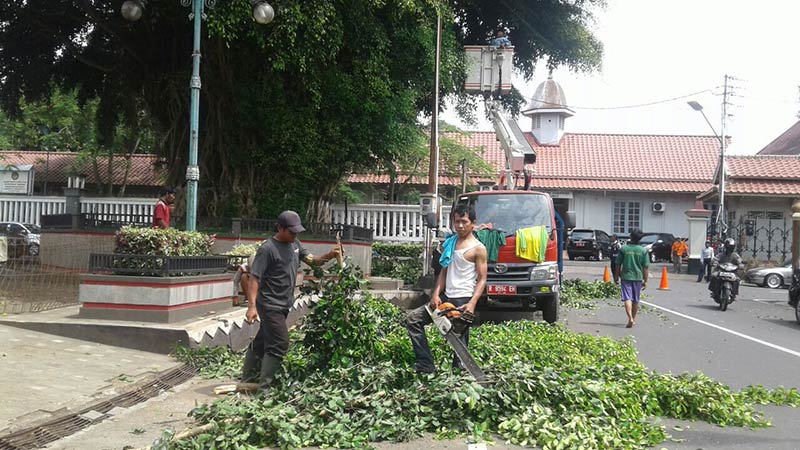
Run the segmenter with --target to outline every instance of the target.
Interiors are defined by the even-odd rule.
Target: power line
[[[573,106],[569,105],[564,105],[533,98],[531,102],[537,102],[548,105],[566,107],[578,110],[606,110],[629,109],[649,106],[671,102],[691,97],[705,93],[713,93],[711,89],[704,89],[704,90],[666,99],[649,102],[645,103],[630,105],[619,106],[603,107]]]

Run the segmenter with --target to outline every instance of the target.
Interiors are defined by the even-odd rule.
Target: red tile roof
[[[750,156],[738,155],[726,156],[726,165],[728,169],[728,179],[725,185],[725,194],[796,196],[800,195],[800,155],[754,155]]]
[[[93,172],[91,162],[78,163],[78,154],[70,152],[13,151],[0,151],[0,164],[5,165],[11,164],[18,165],[34,165],[37,181],[44,181],[46,176],[48,182],[66,183],[69,174],[75,172],[86,176],[86,182],[92,184],[99,183]],[[155,155],[133,154],[131,160],[131,166],[128,174],[127,185],[132,186],[162,186],[166,180],[166,173],[165,166],[158,164],[158,159]],[[125,160],[123,156],[118,156],[113,159],[113,176],[115,186],[123,183],[125,168]],[[100,170],[100,183],[107,183],[106,177],[108,157],[98,157],[98,163]]]
[[[800,195],[800,180],[789,181],[773,180],[734,179],[733,179],[725,183],[725,189],[726,195],[734,194],[747,195],[766,195],[789,196],[795,197]]]
[[[348,179],[348,183],[359,184],[357,183],[368,184],[390,184],[390,176],[387,174],[352,174]],[[443,185],[456,186],[461,184],[461,177],[439,176],[439,185]],[[414,176],[407,184],[418,185],[428,185],[428,177],[427,176]],[[472,176],[468,176],[470,183],[487,182],[493,182],[496,180],[491,178]],[[401,174],[396,181],[399,183],[405,183],[407,176]]]
[[[537,161],[534,165],[533,187],[551,189],[597,190],[698,193],[710,189],[719,154],[719,142],[712,136],[595,134],[565,133],[559,145],[540,145],[528,131],[526,137],[537,154]],[[449,134],[468,146],[483,147],[483,158],[499,171],[505,169],[505,154],[493,131],[473,132],[465,135]]]
[[[756,178],[800,180],[800,155],[726,155],[726,164],[730,178]]]

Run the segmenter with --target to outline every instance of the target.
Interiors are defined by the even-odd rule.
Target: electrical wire
[[[566,107],[571,109],[580,110],[611,110],[628,109],[645,107],[660,104],[671,102],[691,97],[705,93],[713,93],[711,89],[704,89],[704,90],[666,99],[649,102],[645,103],[630,105],[619,106],[603,107],[573,106],[550,102],[533,98],[531,102],[538,102],[546,105]]]

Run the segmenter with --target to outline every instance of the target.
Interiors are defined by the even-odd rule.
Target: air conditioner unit
[[[665,206],[666,206],[664,202],[653,202],[652,205],[652,211],[655,212],[664,212],[665,210]]]

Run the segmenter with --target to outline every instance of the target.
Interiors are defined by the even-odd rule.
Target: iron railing
[[[91,230],[110,230],[115,231],[124,226],[130,226],[146,228],[152,226],[152,216],[147,214],[82,213],[77,215],[63,214],[41,216],[42,228],[56,230],[68,229]],[[205,218],[198,218],[198,227],[201,231],[225,233],[229,232],[235,236],[246,234],[271,235],[276,229],[277,221],[273,219]],[[373,243],[373,229],[351,225],[323,223],[303,223],[307,234],[334,237],[338,231],[342,242],[358,242]],[[176,228],[182,228],[182,217],[174,217],[171,225]]]
[[[179,276],[223,273],[228,270],[231,259],[227,256],[174,256],[152,255],[116,254],[101,254],[91,253],[89,269],[92,274],[110,274],[148,276]]]
[[[41,228],[46,229],[73,229],[73,215],[69,214],[51,214],[49,215],[42,215],[40,218]]]
[[[120,214],[98,213],[83,213],[80,215],[83,229],[93,229],[118,230],[124,226],[145,227],[152,227],[152,215],[140,214]]]
[[[727,236],[734,238],[737,244],[737,252],[744,258],[751,259],[784,261],[791,255],[792,237],[792,222],[785,219],[755,219],[743,218],[728,229]]]
[[[371,243],[373,240],[373,231],[367,228],[342,224],[320,223],[311,222],[302,224],[306,231],[305,233],[320,236],[329,236],[334,237],[338,232],[342,241],[349,242],[364,242]],[[277,221],[270,219],[233,219],[232,233],[236,235],[243,234],[256,234],[269,235],[277,230]]]

